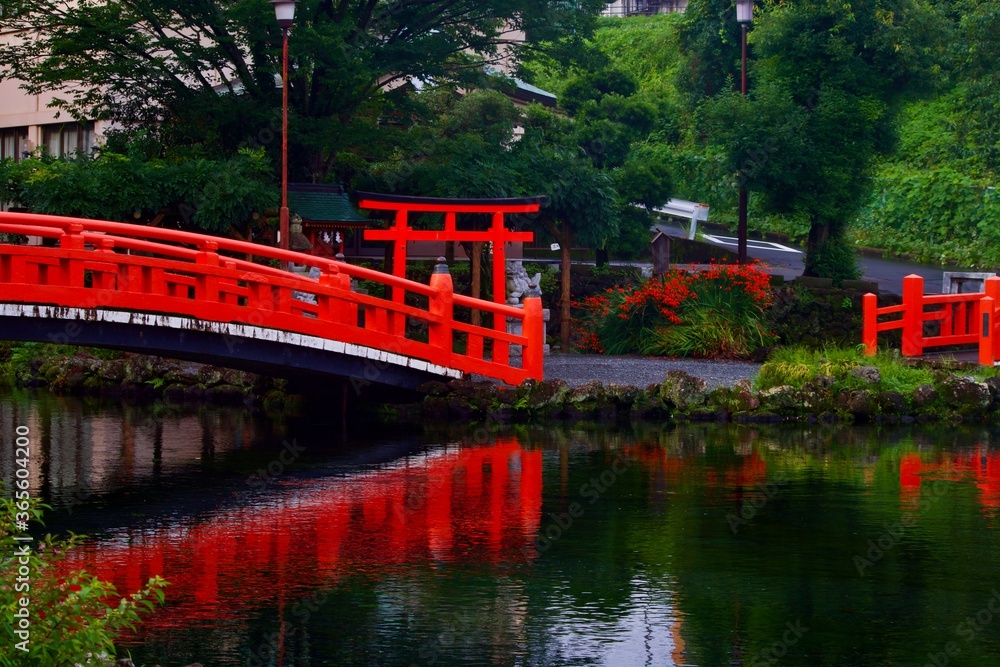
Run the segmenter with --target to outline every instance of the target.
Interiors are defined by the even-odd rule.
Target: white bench
[[[690,220],[688,239],[694,239],[698,220],[708,222],[709,206],[704,204],[684,200],[671,198],[664,207],[654,209],[655,212],[666,215],[685,218]]]

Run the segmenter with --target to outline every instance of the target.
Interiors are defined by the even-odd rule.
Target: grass
[[[825,374],[834,378],[834,387],[846,390],[870,386],[866,381],[851,374],[852,369],[862,366],[873,366],[878,369],[881,377],[878,388],[883,391],[894,391],[905,395],[922,385],[933,385],[935,380],[935,371],[929,368],[912,365],[903,361],[896,350],[880,350],[874,357],[864,356],[863,347],[853,348],[829,348],[822,350],[811,350],[801,347],[788,347],[775,350],[761,368],[754,384],[760,391],[784,384],[798,388],[818,374]],[[990,368],[977,369],[960,372],[980,380],[996,375],[996,369]]]

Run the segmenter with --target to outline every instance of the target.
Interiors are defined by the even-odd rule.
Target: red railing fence
[[[991,276],[984,281],[984,292],[960,294],[924,294],[924,278],[917,275],[908,275],[903,280],[903,303],[894,306],[878,307],[876,294],[868,293],[863,296],[863,323],[862,340],[867,355],[875,355],[879,332],[901,329],[901,354],[906,357],[919,357],[932,348],[968,345],[978,347],[979,362],[984,365],[994,365],[1000,353],[997,343],[997,307],[1000,300],[1000,278]],[[939,322],[937,334],[924,333],[926,322]]]
[[[240,241],[138,225],[33,214],[0,212],[0,233],[56,240],[56,246],[0,243],[0,302],[44,304],[83,308],[104,308],[187,316],[208,321],[249,324],[371,347],[469,373],[474,373],[516,384],[528,378],[543,379],[543,330],[541,298],[528,295],[522,309],[454,294],[448,267],[440,263],[429,285],[337,261]],[[455,306],[480,309],[502,322],[509,318],[522,321],[522,335],[508,333],[503,328],[483,327],[455,321]],[[406,292],[419,295],[426,308],[352,291],[351,278],[389,286],[395,297]],[[243,258],[247,256],[320,268],[318,281]],[[427,341],[405,327],[407,319],[426,324]],[[509,362],[511,345],[522,347],[520,366]],[[456,344],[456,331],[465,336],[464,350]],[[490,341],[491,355],[484,354],[484,341]]]

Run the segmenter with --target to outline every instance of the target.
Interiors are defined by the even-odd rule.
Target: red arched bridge
[[[516,384],[527,378],[542,379],[544,333],[540,297],[528,296],[522,309],[456,294],[446,265],[439,263],[428,285],[342,262],[234,240],[138,225],[3,211],[0,215],[0,233],[54,240],[38,245],[0,243],[0,339],[98,346],[192,360],[277,375],[323,375],[357,379],[363,382],[410,388],[435,377],[456,378],[472,372]],[[316,280],[260,262],[290,262],[320,269]],[[521,321],[523,335],[508,333],[503,317]],[[371,295],[351,289],[351,279],[369,281]],[[468,324],[472,310],[479,310],[489,326]]]

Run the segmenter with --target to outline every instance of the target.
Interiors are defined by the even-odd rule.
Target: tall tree
[[[897,97],[915,77],[916,48],[904,25],[914,3],[880,0],[861,3],[839,3],[826,0],[793,0],[761,6],[750,35],[752,49],[750,97],[744,99],[729,86],[709,97],[700,96],[700,130],[708,145],[721,149],[733,174],[739,171],[763,211],[804,216],[810,224],[807,246],[806,274],[844,278],[856,273],[852,251],[844,239],[844,231],[868,198],[876,158],[893,146],[893,111]],[[697,44],[688,47],[699,53]]]
[[[252,137],[275,135],[280,97],[280,32],[267,0],[95,0],[71,4],[58,0],[21,3],[16,14],[6,12],[0,21],[4,31],[20,38],[0,47],[0,76],[20,79],[31,93],[55,92],[57,107],[79,117],[112,119],[123,125],[158,127],[171,143],[194,143],[230,152]],[[587,31],[603,2],[594,0],[572,3],[548,0],[303,0],[298,9],[290,43],[292,70],[288,81],[293,112],[293,159],[301,175],[321,178],[335,166],[341,152],[370,150],[375,127],[409,122],[406,88],[399,85],[408,81],[473,82],[483,78],[483,63],[507,53],[514,57],[536,42]],[[527,32],[529,43],[511,42],[511,28]]]

